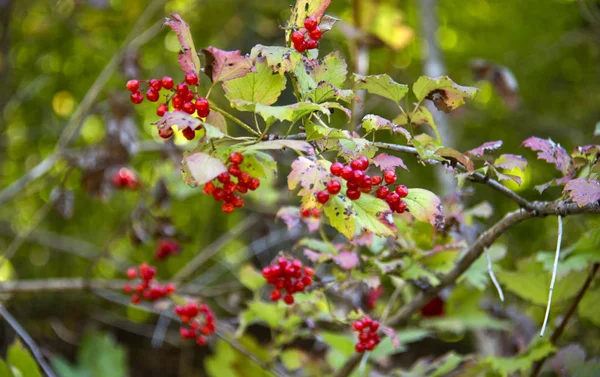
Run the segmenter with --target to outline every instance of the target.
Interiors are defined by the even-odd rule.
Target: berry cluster
[[[379,321],[373,320],[368,316],[354,322],[352,326],[354,331],[358,332],[358,342],[355,346],[355,350],[360,353],[373,350],[380,342],[380,338],[377,332],[380,326]]]
[[[139,268],[132,267],[127,270],[127,276],[129,280],[140,279],[138,283],[133,286],[130,284],[124,284],[123,291],[128,294],[132,293],[131,300],[132,304],[138,304],[142,298],[148,301],[155,301],[171,294],[175,292],[175,286],[172,284],[161,285],[153,280],[156,274],[156,268],[145,263],[141,263]]]
[[[314,218],[318,218],[321,216],[322,212],[319,208],[315,208],[311,209],[302,209],[301,208],[300,213],[303,218],[307,218],[311,217]]]
[[[158,260],[163,260],[166,258],[179,252],[181,248],[178,242],[172,239],[163,239],[158,242],[155,253],[155,258]]]
[[[312,268],[303,266],[301,261],[297,259],[291,261],[282,256],[277,259],[277,263],[262,269],[262,274],[269,284],[273,285],[274,289],[270,295],[271,300],[275,302],[282,298],[282,289],[287,292],[283,299],[286,304],[290,305],[294,303],[293,293],[302,292],[313,283],[312,278],[314,271]]]
[[[184,81],[176,85],[171,77],[166,76],[159,80],[155,78],[148,80],[129,80],[125,86],[131,93],[131,101],[135,104],[139,104],[143,101],[144,96],[140,90],[140,83],[147,83],[146,98],[151,102],[157,102],[160,97],[161,88],[167,91],[165,103],[158,104],[156,114],[161,117],[170,110],[169,103],[171,104],[174,111],[180,111],[191,115],[197,113],[198,118],[206,118],[210,112],[210,105],[206,98],[197,96],[196,90],[190,89],[190,86],[198,88],[199,79],[195,73],[191,72],[185,75]],[[182,130],[183,135],[186,139],[191,140],[195,138],[195,133],[201,126],[194,129],[187,127]],[[158,135],[165,139],[173,136],[173,130],[170,128],[161,128]]]
[[[339,162],[335,162],[330,166],[330,171],[333,176],[340,177],[345,180],[347,189],[345,194],[349,199],[354,200],[360,199],[361,193],[370,193],[374,187],[379,186],[376,191],[376,196],[381,199],[385,200],[389,205],[391,210],[400,213],[404,213],[407,207],[406,202],[400,200],[408,195],[408,188],[402,184],[397,186],[392,190],[387,186],[394,184],[397,179],[395,172],[388,170],[384,172],[383,176],[369,176],[365,172],[369,167],[369,159],[365,156],[361,156],[345,165]],[[316,193],[316,198],[319,203],[323,204],[327,203],[331,195],[336,195],[342,190],[342,184],[337,179],[333,179],[326,184],[326,190],[320,191]]]
[[[301,31],[297,31],[293,32],[291,37],[293,45],[296,50],[301,53],[307,50],[314,49],[318,47],[318,42],[322,36],[322,32],[318,25],[318,23],[316,19],[312,17],[307,17],[304,22],[304,27],[307,29],[308,39],[305,39],[305,35]]]
[[[236,208],[241,208],[244,204],[244,200],[239,196],[233,194],[237,192],[244,195],[249,190],[254,191],[260,186],[260,182],[259,178],[251,177],[250,174],[241,170],[240,165],[243,161],[243,155],[238,152],[233,152],[229,157],[229,161],[228,171],[220,174],[213,181],[206,183],[203,189],[204,193],[208,195],[212,195],[216,201],[223,201],[221,210],[225,213],[230,213]],[[233,182],[232,177],[238,181]],[[216,186],[220,183],[221,187]]]
[[[121,189],[125,189],[126,188],[132,190],[136,190],[139,186],[139,182],[137,177],[135,173],[131,170],[127,168],[123,167],[116,171],[113,176],[111,181],[114,187]]]
[[[215,332],[215,318],[214,314],[206,304],[199,305],[194,302],[191,302],[184,306],[176,306],[174,311],[180,318],[184,325],[180,327],[180,336],[184,339],[196,339],[196,343],[200,346],[206,345],[207,337]]]

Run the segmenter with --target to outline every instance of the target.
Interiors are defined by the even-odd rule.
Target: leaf
[[[218,159],[201,152],[190,154],[184,157],[184,161],[187,169],[194,179],[196,185],[201,185],[213,180],[215,178],[220,174],[227,171],[227,169],[223,163]]]
[[[95,331],[88,331],[85,335],[78,351],[78,362],[80,367],[91,372],[90,375],[96,377],[121,376],[128,376],[127,367],[126,352],[124,348],[117,343],[111,335]]]
[[[42,377],[40,371],[36,362],[29,352],[30,351],[26,350],[20,342],[14,342],[8,349],[6,359],[9,365],[17,369],[23,377]]]
[[[303,359],[307,358],[307,354],[297,349],[287,349],[282,351],[279,357],[282,363],[288,371],[293,371],[299,369],[304,365]]]
[[[265,285],[266,283],[265,279],[262,277],[261,273],[256,270],[251,264],[245,264],[240,268],[239,275],[239,279],[242,284],[247,288],[252,291],[256,291]]]
[[[295,122],[306,116],[318,111],[329,116],[329,111],[324,107],[318,104],[307,102],[303,102],[282,106],[266,106],[259,103],[255,103],[239,100],[233,100],[231,103],[233,107],[239,110],[254,112],[260,115],[264,120],[268,127],[276,121],[282,121]]]
[[[301,152],[308,154],[314,154],[314,149],[311,144],[305,141],[299,140],[290,140],[282,139],[278,140],[264,141],[244,147],[244,151],[269,150],[282,150],[288,148]]]
[[[204,122],[202,122],[203,132],[204,132],[201,138],[201,141],[208,142],[213,139],[218,139],[222,138],[226,136],[220,129],[208,123]]]
[[[417,220],[430,223],[437,230],[443,229],[444,223],[444,217],[440,199],[434,194],[428,190],[417,188],[410,188],[407,197],[403,199],[406,203],[409,211]]]
[[[363,117],[361,127],[367,132],[383,130],[390,130],[394,133],[398,134],[402,134],[407,140],[411,140],[411,135],[407,130],[393,123],[389,120],[379,116],[371,114],[369,114]]]
[[[292,169],[288,176],[288,189],[292,192],[299,184],[301,188],[297,194],[303,197],[303,208],[310,209],[318,207],[315,197],[316,192],[325,189],[325,186],[330,177],[329,168],[331,163],[325,160],[316,160],[301,156],[294,161],[291,165]]]
[[[326,108],[332,113],[336,109],[340,110],[347,116],[348,120],[348,122],[350,122],[352,117],[352,111],[347,108],[336,102],[325,102],[320,105]]]
[[[354,238],[356,228],[355,213],[353,209],[352,201],[343,195],[339,194],[331,197],[330,198],[323,208],[323,212],[329,220],[330,225],[347,238],[350,239]]]
[[[273,157],[270,154],[256,150],[239,149],[235,149],[244,153],[244,160],[240,166],[243,171],[247,172],[254,177],[262,177],[266,178],[277,173],[277,164]]]
[[[269,67],[274,71],[282,75],[288,72],[293,72],[298,64],[302,62],[302,55],[293,48],[278,46],[271,46],[257,45],[251,49],[250,58],[253,62],[258,58],[264,57]]]
[[[289,230],[290,230],[299,224],[301,216],[298,207],[289,206],[285,206],[280,208],[276,214],[276,218],[283,220]]]
[[[352,201],[353,208],[356,215],[356,222],[361,228],[370,232],[377,236],[395,236],[397,232],[397,229],[392,216],[392,212],[386,202],[371,195],[367,194],[362,194],[359,199]]]
[[[383,172],[389,170],[395,170],[395,168],[399,166],[408,171],[409,170],[406,166],[401,158],[394,156],[389,155],[385,153],[381,153],[372,159],[373,164],[379,168]]]
[[[563,147],[555,143],[550,139],[546,140],[535,137],[531,137],[524,141],[522,145],[527,148],[531,149],[538,152],[537,157],[550,163],[555,165],[556,169],[560,171],[565,176],[572,174],[572,160],[570,156]]]
[[[503,169],[510,170],[517,168],[522,171],[525,171],[527,164],[527,160],[520,156],[512,154],[503,154],[494,161],[494,165]]]
[[[340,155],[350,156],[355,157],[359,155],[363,155],[369,158],[373,157],[377,150],[377,148],[374,144],[363,138],[357,137],[353,137],[355,138],[343,139],[338,140],[338,143],[340,151]]]
[[[165,24],[171,27],[174,32],[176,33],[182,50],[179,53],[178,61],[181,69],[186,73],[194,72],[198,77],[201,70],[201,64],[194,45],[189,26],[178,14],[172,14],[170,18],[167,18]]]
[[[348,102],[352,101],[355,97],[353,90],[345,90],[341,89],[346,80],[347,70],[347,65],[338,52],[328,54],[322,61],[313,61],[303,60],[303,64],[299,64],[295,69],[294,74],[297,78],[298,88],[302,98],[308,98],[317,103],[321,103],[333,99]]]
[[[345,356],[349,357],[351,355],[355,352],[354,347],[354,341],[350,337],[340,334],[327,331],[321,331],[320,334],[326,344],[333,349],[337,350]]]
[[[211,46],[200,51],[205,55],[206,61],[205,73],[208,75],[212,82],[222,82],[242,77],[248,73],[252,67],[252,60],[247,56],[243,56],[239,50],[231,51],[225,51]]]
[[[471,174],[474,170],[474,165],[473,161],[467,156],[452,148],[446,147],[436,150],[435,155],[443,157],[447,159],[457,161],[466,167],[467,171]]]
[[[169,129],[173,126],[176,126],[178,130],[182,130],[189,127],[194,130],[201,124],[201,121],[197,118],[186,113],[179,111],[175,111],[173,112],[166,112],[156,123],[157,127],[159,131]]]
[[[466,280],[470,285],[480,290],[484,290],[490,282],[490,278],[487,266],[487,259],[482,256],[474,262],[458,281]],[[504,258],[507,252],[507,248],[503,245],[495,243],[488,248],[487,253],[489,253],[492,262],[496,262]]]
[[[306,140],[309,141],[320,139],[342,139],[351,138],[349,131],[337,129],[333,128],[310,121],[305,122]]]
[[[275,329],[279,328],[281,323],[285,316],[286,309],[285,308],[274,303],[268,303],[266,302],[253,300],[248,303],[248,307],[245,311],[241,313],[240,326],[236,332],[238,336],[242,334],[245,328],[252,323],[263,322],[267,324],[271,328]]]
[[[313,73],[315,81],[319,83],[324,81],[336,87],[342,87],[346,80],[347,72],[347,65],[345,61],[341,56],[340,51],[335,51],[330,53],[323,58],[322,62],[315,67]]]
[[[527,370],[537,361],[548,356],[555,351],[554,346],[547,340],[541,340],[538,337],[531,346],[524,352],[515,357],[502,357],[488,356],[480,359],[478,367],[480,367],[487,373],[494,371],[505,377],[517,372],[522,372]]]
[[[600,201],[600,184],[597,180],[591,179],[578,178],[569,181],[565,186],[563,192],[568,195],[570,199],[577,203],[579,207],[596,203]]]
[[[472,87],[461,86],[455,83],[447,76],[441,76],[436,78],[432,78],[425,76],[420,76],[413,86],[413,91],[420,103],[425,99],[433,101],[437,109],[445,112],[449,112],[465,104],[467,99],[472,100],[479,89]]]
[[[349,270],[353,269],[357,267],[359,263],[358,255],[356,253],[348,251],[342,251],[332,259],[344,270]]]
[[[503,142],[501,140],[499,141],[494,141],[486,142],[480,146],[474,149],[465,152],[465,154],[470,156],[473,157],[482,157],[487,153],[485,152],[498,149],[502,146]]]
[[[227,126],[225,118],[222,114],[212,110],[206,118],[206,123],[207,123],[215,127],[223,133],[228,134],[227,130]]]
[[[354,73],[353,77],[355,84],[354,90],[358,90],[363,89],[368,91],[369,93],[378,95],[389,99],[397,103],[408,93],[408,86],[406,85],[397,83],[387,74],[363,76]]]
[[[598,316],[598,303],[600,299],[600,289],[596,289],[588,292],[584,296],[581,301],[578,308],[579,315],[593,323],[596,326],[600,326],[600,316]]]
[[[226,98],[231,102],[235,100],[240,100],[252,103],[258,103],[264,105],[271,105],[277,100],[281,93],[285,88],[286,84],[286,80],[284,76],[274,74],[266,62],[256,64],[256,72],[251,72],[244,76],[223,83]]]
[[[327,8],[330,4],[332,0],[297,0],[295,5],[292,11],[291,20],[296,29],[300,29],[304,30],[304,20],[309,17],[313,17],[319,22],[322,18]]]
[[[9,366],[1,359],[0,360],[0,377],[15,377]],[[68,377],[70,376],[66,376],[64,377]]]
[[[346,102],[351,102],[355,97],[355,93],[351,90],[344,90],[337,87],[326,81],[322,81],[317,84],[315,89],[308,93],[308,98],[317,103],[322,103],[326,101],[332,100],[340,100]]]

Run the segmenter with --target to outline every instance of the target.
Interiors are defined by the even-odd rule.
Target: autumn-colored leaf
[[[560,171],[564,176],[571,175],[573,171],[572,166],[572,160],[570,156],[563,147],[555,143],[550,139],[547,140],[535,137],[531,137],[523,142],[523,146],[538,152],[537,157],[550,163],[555,165],[556,169]]]
[[[570,199],[577,203],[580,207],[591,204],[600,202],[600,184],[597,180],[591,179],[577,178],[566,183],[563,192],[568,195]]]
[[[200,51],[205,55],[206,61],[205,73],[208,75],[212,82],[226,81],[245,76],[249,72],[252,67],[252,60],[247,56],[242,56],[239,50],[231,51],[225,51],[211,46]]]
[[[501,147],[503,143],[502,141],[489,141],[491,142],[486,142],[480,146],[474,149],[465,152],[466,155],[473,157],[483,157],[487,152],[488,151],[495,150]]]
[[[197,185],[201,185],[213,180],[215,178],[220,174],[228,170],[220,160],[202,152],[192,153],[183,158],[187,168],[194,179]]]
[[[474,166],[473,161],[467,156],[452,148],[447,147],[436,150],[435,155],[436,155],[452,160],[460,162],[467,170],[471,174],[474,170]]]
[[[409,211],[417,220],[427,222],[433,225],[435,229],[439,230],[443,228],[444,224],[444,217],[440,199],[434,194],[428,190],[417,188],[410,188],[407,197],[403,199],[407,204],[407,208]]]
[[[403,135],[407,140],[411,140],[411,136],[409,132],[404,128],[396,124],[389,120],[379,116],[373,114],[369,114],[364,116],[362,120],[361,127],[367,132],[383,130],[390,130],[394,133]]]
[[[179,53],[178,61],[182,70],[187,73],[194,72],[199,78],[199,73],[201,70],[201,65],[194,45],[189,26],[178,14],[172,14],[170,18],[167,18],[165,24],[171,27],[173,31],[177,34],[178,40],[181,46],[181,50]]]
[[[314,194],[318,191],[325,189],[325,186],[330,177],[329,168],[331,163],[325,160],[315,160],[311,158],[300,156],[291,164],[292,170],[288,176],[288,186],[289,190],[293,190],[300,186],[301,188],[297,195],[308,198],[307,201],[303,201],[303,207],[308,209],[316,207],[318,203],[314,199]]]
[[[404,163],[402,159],[396,156],[389,155],[385,153],[381,153],[373,158],[372,161],[381,171],[394,170],[399,166],[408,171],[409,170]]]
[[[356,253],[348,251],[341,251],[338,255],[334,256],[334,260],[341,268],[345,270],[349,270],[353,269],[357,267],[359,262],[358,256]]]
[[[282,74],[282,75],[287,72],[293,72],[298,64],[302,62],[302,55],[293,48],[278,46],[271,46],[257,45],[251,50],[250,59],[253,61],[259,58],[266,58],[266,62],[273,71]]]
[[[441,76],[436,78],[432,78],[425,76],[420,76],[413,86],[413,91],[420,102],[426,99],[433,101],[437,109],[445,112],[449,112],[465,104],[467,99],[473,99],[479,89],[472,87],[461,86],[452,81],[448,76]]]
[[[178,130],[182,130],[188,127],[195,130],[201,123],[199,119],[186,113],[179,111],[165,113],[156,123],[157,127],[159,131],[164,130],[176,126]]]
[[[304,20],[309,17],[314,17],[319,23],[324,15],[326,10],[330,4],[332,0],[297,0],[292,12],[291,18],[292,24],[296,29],[300,29],[301,31],[305,31],[304,24]]]
[[[512,154],[503,154],[494,161],[494,165],[503,169],[511,170],[518,167],[521,171],[525,171],[527,164],[527,160],[520,156]]]

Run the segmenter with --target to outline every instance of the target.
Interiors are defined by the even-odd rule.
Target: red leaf
[[[286,206],[281,208],[276,214],[276,218],[283,220],[289,230],[295,227],[299,223],[301,216],[299,211],[297,207]]]
[[[182,49],[179,54],[178,61],[182,70],[187,73],[192,72],[199,76],[201,68],[200,62],[194,45],[189,26],[178,14],[172,14],[171,18],[167,18],[165,24],[171,27],[173,31],[177,34],[180,45]]]
[[[394,156],[389,155],[385,153],[382,153],[372,159],[375,166],[379,167],[381,171],[392,170],[399,166],[408,171],[409,170],[406,166],[401,158]]]
[[[205,72],[210,77],[212,82],[226,81],[245,76],[249,72],[252,67],[252,62],[248,56],[242,56],[239,50],[231,51],[226,51],[213,47],[209,47],[201,50],[206,58],[206,63]]]
[[[395,349],[397,349],[400,347],[400,343],[399,338],[396,332],[393,328],[385,326],[384,325],[381,329],[384,334],[390,338]]]
[[[521,171],[525,171],[527,164],[527,160],[521,156],[510,154],[503,154],[496,159],[494,163],[495,166],[501,168],[509,170],[516,168],[520,169]]]
[[[157,121],[156,124],[159,131],[163,129],[170,128],[173,126],[177,126],[178,130],[182,130],[188,127],[194,130],[202,122],[197,118],[192,116],[186,113],[178,111],[168,112],[163,115],[160,120]]]
[[[580,207],[600,201],[600,182],[592,179],[587,180],[583,178],[579,178],[568,181],[563,191],[565,193],[570,197],[570,199],[577,203]]]
[[[503,143],[502,141],[489,141],[491,142],[486,142],[480,146],[474,149],[473,149],[466,152],[464,153],[473,157],[483,157],[484,154],[486,154],[486,151],[493,150],[497,149],[501,147]]]
[[[359,261],[357,254],[353,252],[346,251],[342,251],[340,254],[334,257],[335,262],[343,269],[346,270],[350,270],[354,268],[358,265]]]
[[[523,142],[523,146],[538,152],[537,157],[550,163],[554,164],[557,169],[564,175],[570,175],[573,173],[572,160],[570,156],[563,147],[555,143],[550,139],[546,140],[535,137],[531,137]]]

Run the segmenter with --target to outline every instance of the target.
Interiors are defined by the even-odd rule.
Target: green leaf
[[[403,199],[406,203],[409,211],[417,220],[427,222],[434,226],[435,229],[439,229],[443,228],[444,222],[444,216],[442,211],[441,200],[434,194],[428,190],[416,188],[410,188],[407,197]]]
[[[344,90],[337,87],[326,81],[322,81],[317,84],[316,88],[308,93],[308,98],[317,103],[320,103],[334,99],[335,100],[340,100],[346,102],[351,102],[355,97],[355,93],[351,90]]]
[[[588,292],[584,295],[578,307],[578,312],[580,316],[590,321],[596,326],[600,326],[600,317],[598,314],[598,302],[600,302],[600,289],[596,289]]]
[[[320,252],[324,254],[337,254],[338,252],[332,244],[320,240],[309,238],[304,238],[299,241],[298,246],[304,246],[312,250]]]
[[[386,74],[365,76],[354,74],[353,77],[355,84],[354,90],[358,90],[363,89],[368,91],[369,93],[378,95],[389,99],[397,103],[408,93],[408,86],[395,82],[390,76]]]
[[[307,121],[304,126],[306,131],[306,140],[309,141],[320,139],[343,139],[350,138],[351,136],[348,131],[344,130],[337,129],[322,125],[311,121]]]
[[[451,161],[455,161],[460,163],[465,166],[468,172],[471,173],[474,171],[474,163],[470,158],[456,150],[448,147],[444,147],[436,150],[435,155],[443,157]]]
[[[23,377],[40,377],[42,376],[38,367],[37,363],[29,352],[30,351],[26,350],[20,342],[14,342],[8,349],[7,356],[7,360],[8,364],[15,368],[20,372]]]
[[[371,114],[369,114],[363,117],[361,126],[366,132],[385,130],[389,130],[397,134],[402,134],[408,141],[412,138],[409,132],[404,128],[394,123],[389,120],[379,116]]]
[[[250,264],[246,264],[240,268],[239,275],[239,279],[242,284],[251,291],[255,291],[259,289],[267,283],[259,271],[258,271]]]
[[[127,369],[126,352],[124,348],[117,343],[111,335],[95,331],[91,331],[86,333],[80,346],[78,354],[78,361],[81,366],[90,371],[92,376],[97,377],[128,376]]]
[[[529,347],[527,351],[515,357],[502,357],[488,356],[480,359],[478,367],[487,373],[494,371],[503,377],[506,377],[517,372],[523,372],[529,369],[533,364],[535,362],[549,355],[555,351],[554,346],[547,340],[536,338],[533,344]]]
[[[336,87],[342,87],[346,81],[347,71],[347,65],[345,61],[341,56],[340,51],[335,51],[324,57],[321,63],[314,68],[313,74],[316,82],[318,83],[323,81],[327,82]]]
[[[472,100],[479,89],[472,87],[461,86],[455,83],[447,76],[443,76],[435,78],[431,78],[426,76],[421,76],[413,86],[413,90],[419,102],[428,99],[434,102],[437,109],[445,112],[449,112],[465,104],[467,99]]]
[[[83,368],[80,366],[76,367],[71,365],[69,362],[58,356],[51,358],[52,367],[60,377],[93,377],[90,370]]]
[[[316,111],[320,112],[328,116],[329,114],[329,110],[322,106],[314,103],[306,102],[302,102],[294,104],[282,106],[268,106],[258,103],[254,103],[238,100],[233,100],[231,103],[233,107],[239,110],[254,112],[260,115],[264,120],[268,127],[276,121],[282,121],[295,122],[308,115]]]
[[[227,169],[223,163],[218,159],[201,152],[197,152],[184,156],[184,165],[182,169],[182,173],[187,184],[192,185],[201,185],[213,180],[215,178],[220,174],[227,171]],[[190,174],[193,179],[192,180],[189,176]]]
[[[490,278],[487,266],[487,258],[483,256],[476,260],[466,272],[459,278],[458,282],[465,280],[472,286],[480,290],[484,290],[490,282]],[[503,259],[507,252],[506,246],[499,244],[493,244],[488,249],[491,261],[494,262]]]
[[[347,108],[336,102],[325,102],[320,105],[326,108],[332,113],[335,109],[340,110],[347,116],[348,122],[350,122],[352,117],[352,111]]]
[[[218,139],[222,138],[226,136],[220,129],[215,126],[212,125],[205,122],[202,122],[203,131],[203,135],[201,136],[201,140],[205,142],[208,142],[213,139]]]
[[[261,177],[266,178],[277,173],[277,164],[274,158],[269,154],[261,151],[241,149],[244,153],[244,160],[240,166],[243,171],[247,172],[254,177]]]
[[[321,331],[320,334],[326,344],[330,346],[330,348],[334,349],[342,354],[347,357],[351,356],[355,352],[354,347],[354,340],[346,335],[325,331]]]
[[[286,308],[275,303],[269,303],[262,301],[253,300],[248,303],[248,308],[240,314],[240,324],[236,332],[236,336],[240,336],[245,330],[248,325],[262,322],[267,324],[271,328],[275,329],[279,328],[280,324],[284,319],[286,310]]]
[[[223,86],[226,98],[232,103],[236,100],[240,100],[252,103],[258,103],[264,105],[270,105],[276,102],[286,85],[286,81],[285,77],[274,73],[265,61],[255,65],[256,71],[248,73],[246,76],[225,82]]]
[[[353,209],[352,201],[343,195],[339,194],[331,197],[324,207],[324,214],[328,217],[330,225],[349,239],[353,239],[356,229],[355,213]]]
[[[264,141],[244,147],[244,151],[271,150],[282,150],[286,148],[289,148],[296,151],[301,152],[308,154],[314,154],[314,149],[311,144],[305,141],[299,140],[288,140],[282,139],[278,140]]]
[[[353,90],[345,90],[341,89],[346,80],[347,70],[347,65],[338,52],[327,55],[322,61],[316,62],[310,61],[306,61],[296,67],[294,74],[297,79],[298,87],[302,98],[310,98],[313,102],[320,103],[332,99],[350,102],[355,96]]]
[[[298,64],[302,62],[302,55],[293,48],[278,46],[271,46],[257,45],[251,49],[250,58],[253,62],[258,58],[266,57],[266,62],[273,71],[281,74],[282,75],[287,72],[293,72]]]
[[[1,359],[0,360],[0,377],[14,377],[10,367]],[[68,377],[70,376],[65,376]]]
[[[397,232],[397,229],[394,223],[392,213],[389,206],[386,202],[371,195],[363,193],[359,199],[352,201],[353,207],[356,214],[356,221],[361,227],[378,236],[395,236]]]
[[[287,349],[281,352],[280,357],[282,363],[288,371],[293,371],[299,369],[303,366],[303,361],[307,356],[305,353],[297,349]]]

